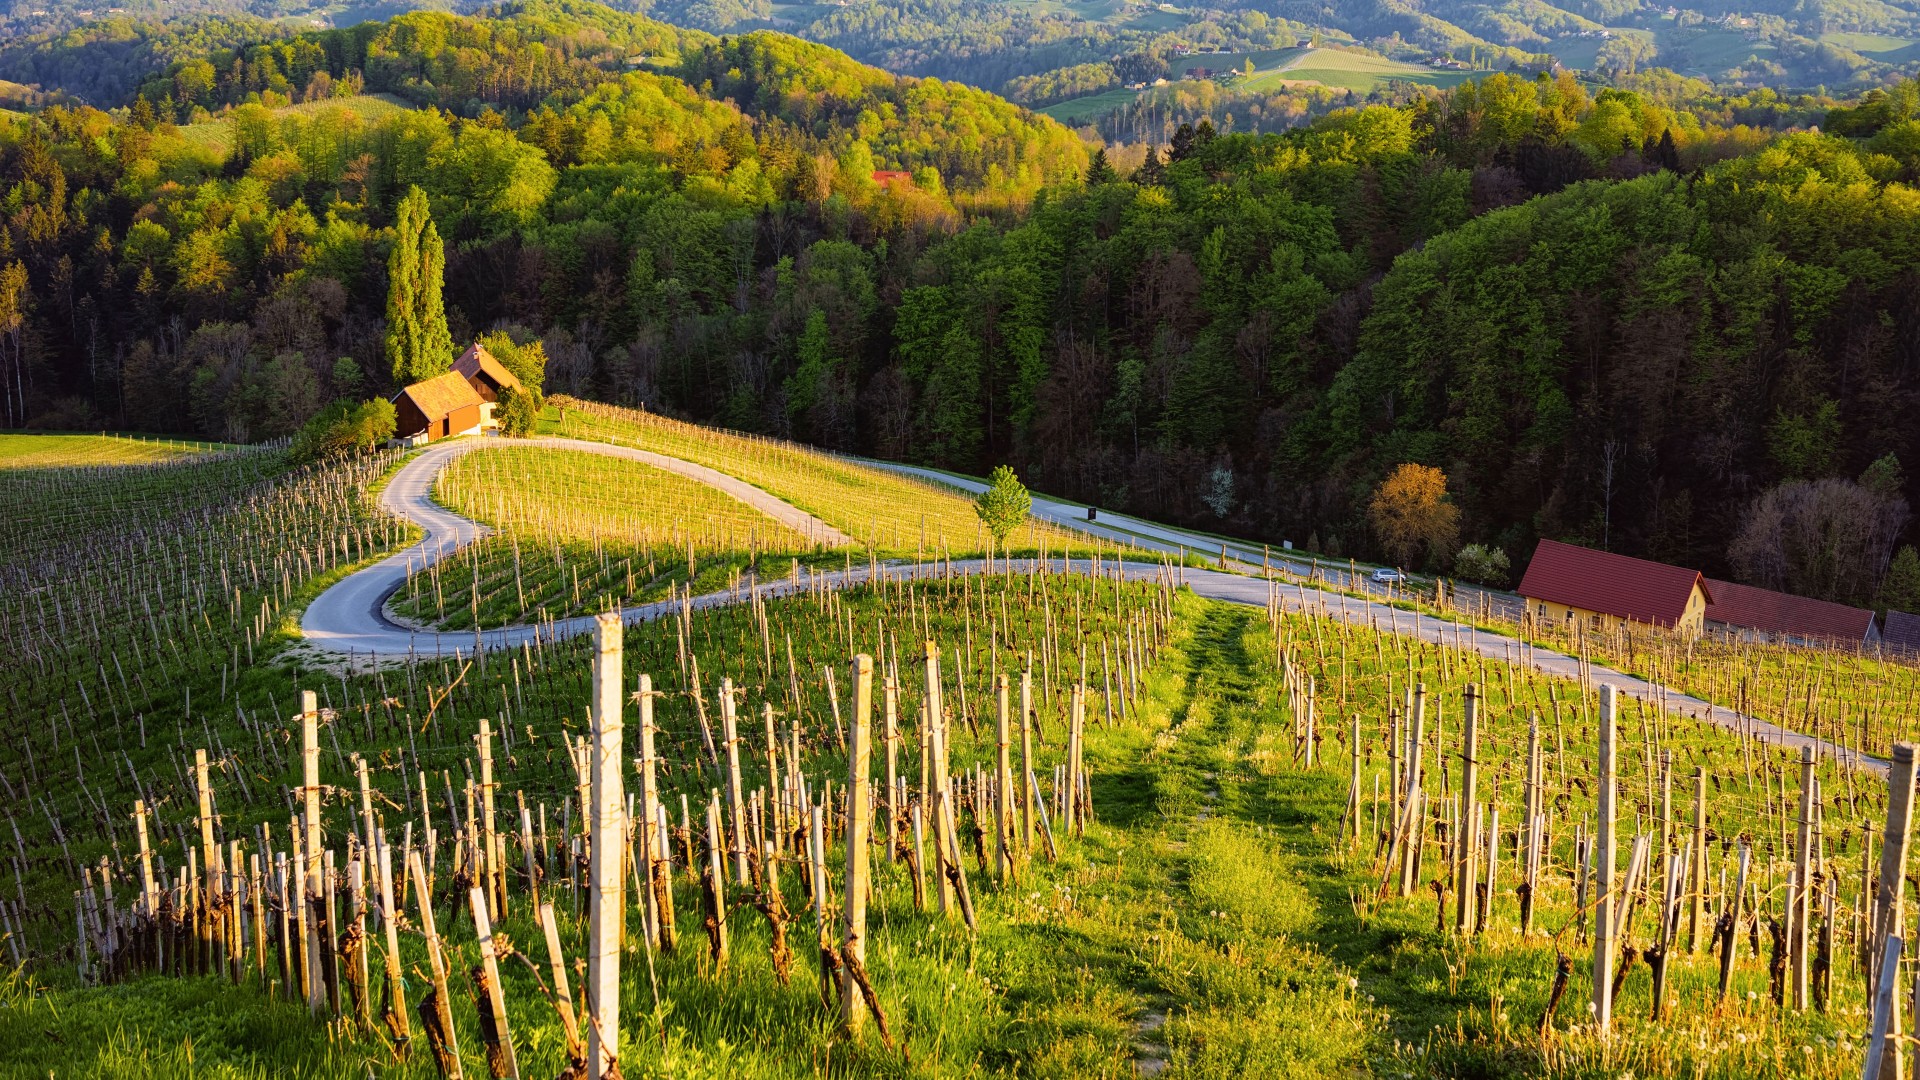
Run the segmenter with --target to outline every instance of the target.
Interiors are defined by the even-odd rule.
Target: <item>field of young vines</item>
[[[1906,887],[1916,669],[1884,658],[1640,634],[1558,640],[1518,625],[1510,662],[1331,613],[1312,582],[1274,572],[1265,609],[1195,596],[1175,561],[1033,523],[992,552],[965,498],[824,455],[568,400],[556,433],[647,449],[744,479],[842,531],[857,546],[833,551],[702,483],[630,461],[535,447],[490,446],[447,465],[436,498],[496,532],[409,579],[387,604],[390,617],[454,630],[549,621],[631,603],[725,591],[739,601],[499,650],[351,668],[300,646],[297,613],[328,584],[411,543],[417,532],[375,506],[399,454],[293,468],[275,451],[222,450],[161,460],[0,470],[13,513],[0,523],[0,785],[9,829],[0,918],[0,1076],[446,1077],[1171,1076],[1852,1077],[1912,1045],[1883,1035],[1916,1028]],[[1549,649],[1632,673],[1823,740],[1803,748],[1616,692],[1603,666],[1549,678],[1531,664]],[[803,570],[795,593],[772,600],[754,589],[804,566],[878,570],[858,584]]]

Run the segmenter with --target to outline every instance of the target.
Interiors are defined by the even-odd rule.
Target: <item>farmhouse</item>
[[[1781,641],[1798,644],[1834,644],[1852,646],[1870,643],[1878,639],[1873,611],[1741,584],[1711,579],[1706,583],[1711,598],[1704,614],[1710,627],[1728,630],[1743,639]]]
[[[509,389],[519,391],[524,389],[522,383],[484,347],[475,343],[459,356],[452,365],[452,370],[465,378],[482,400],[481,412],[483,428],[497,426],[492,414],[502,392]]]
[[[456,371],[449,372],[406,387],[393,399],[396,411],[396,435],[404,440],[417,438],[417,442],[428,442],[457,435],[482,433],[484,425],[482,406],[487,404],[467,378]]]
[[[1591,629],[1612,629],[1624,623],[1642,623],[1694,634],[1701,632],[1710,595],[1706,580],[1698,571],[1543,539],[1536,549],[1518,590],[1525,599],[1528,613],[1537,619],[1569,623],[1578,620]]]

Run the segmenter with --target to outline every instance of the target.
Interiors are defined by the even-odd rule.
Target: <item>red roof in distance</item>
[[[1706,611],[1706,619],[1733,626],[1806,639],[1826,639],[1853,644],[1865,641],[1873,627],[1874,612],[1836,603],[1735,583],[1709,579],[1710,601]]]
[[[1882,639],[1884,644],[1897,649],[1920,652],[1920,616],[1897,610],[1889,609],[1886,613],[1883,626]]]
[[[1684,613],[1694,587],[1700,587],[1712,602],[1711,590],[1700,572],[1638,558],[1542,539],[1534,552],[1518,590],[1521,596],[1644,623],[1673,627]]]

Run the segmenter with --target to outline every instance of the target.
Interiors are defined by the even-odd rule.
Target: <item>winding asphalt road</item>
[[[431,493],[439,472],[458,456],[498,444],[482,440],[463,440],[433,446],[400,468],[382,495],[382,507],[426,531],[419,543],[339,581],[308,606],[300,627],[308,645],[320,653],[343,659],[396,659],[511,647],[536,639],[553,640],[589,632],[595,623],[590,616],[483,631],[439,632],[401,627],[384,614],[384,602],[403,585],[408,575],[486,536],[490,530],[435,503]],[[1155,579],[1170,573],[1203,598],[1264,607],[1275,598],[1286,607],[1471,651],[1552,676],[1580,679],[1580,664],[1574,657],[1525,645],[1511,637],[1302,584],[1274,584],[1257,576],[1129,561],[1120,570],[1130,579]],[[855,543],[841,531],[756,487],[705,466],[638,449],[573,439],[541,438],[513,444],[587,452],[638,461],[713,486],[827,546],[846,547]],[[1822,755],[1854,759],[1859,768],[1884,772],[1884,762],[1605,667],[1590,665],[1586,672],[1594,684],[1611,684],[1630,697],[1788,747],[1813,746]],[[1033,513],[1058,525],[1164,552],[1195,547],[1191,534],[1140,519],[1110,514],[1106,522],[1085,522],[1083,507],[1035,497]],[[694,610],[730,605],[756,595],[767,600],[821,586],[838,587],[866,582],[873,571],[861,568],[821,573],[802,569],[800,577],[760,581],[686,600]],[[981,490],[980,482],[914,466],[866,463],[961,490]],[[623,622],[634,624],[670,616],[683,602],[667,600],[622,609]],[[940,564],[883,565],[879,572],[892,579],[928,577],[943,572]],[[1049,563],[1056,572],[1092,572],[1091,561],[1055,558]],[[950,567],[963,573],[985,570],[985,560],[955,560]],[[1037,567],[1039,560],[1014,560],[1014,569]]]

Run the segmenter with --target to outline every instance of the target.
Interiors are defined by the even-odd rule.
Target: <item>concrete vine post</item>
[[[305,894],[301,899],[304,908],[310,909],[323,895],[322,859],[321,792],[319,775],[318,712],[317,694],[313,691],[301,691],[301,704],[304,811]],[[322,944],[317,920],[310,918],[306,921],[307,991],[310,1010],[318,1014],[326,1000],[326,991],[321,975]]]
[[[1593,856],[1597,895],[1595,906],[1592,1002],[1597,1030],[1604,1036],[1609,1032],[1611,1019],[1616,897],[1614,891],[1615,825],[1616,809],[1616,726],[1618,707],[1618,690],[1610,684],[1600,686],[1600,707],[1598,721],[1598,742],[1596,828],[1596,845]]]
[[[602,613],[596,619],[592,676],[592,737],[593,741],[588,965],[587,984],[589,1080],[599,1080],[617,1070],[619,1047],[619,971],[624,912],[621,884],[625,861],[624,800],[622,792],[623,626],[617,613]]]

